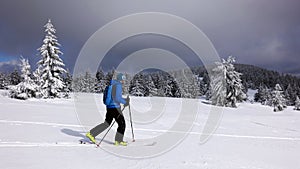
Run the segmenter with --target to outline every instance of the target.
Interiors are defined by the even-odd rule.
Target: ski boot
[[[121,145],[122,146],[127,146],[127,142],[121,141],[122,142],[116,141],[115,141],[114,145],[117,146]]]
[[[89,132],[86,134],[87,139],[88,137],[89,139],[92,143],[96,144],[96,141],[93,135]]]

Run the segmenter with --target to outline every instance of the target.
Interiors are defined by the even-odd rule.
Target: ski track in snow
[[[67,127],[82,128],[82,126],[81,125],[65,124],[56,123],[42,122],[25,121],[20,121],[6,120],[0,120],[0,123],[18,124],[23,124],[38,125],[52,126],[54,127],[58,126],[59,127]]]
[[[57,142],[53,143],[47,142],[31,142],[9,141],[1,141],[0,139],[0,147],[80,147],[84,146],[86,147],[88,145],[82,145],[75,142]],[[243,135],[225,134],[221,134],[215,133],[211,136],[222,137],[241,139],[256,139],[275,140],[296,141],[300,141],[300,138],[288,137],[283,137],[265,136]],[[82,126],[80,125],[68,124],[55,123],[43,122],[21,121],[5,120],[0,120],[0,123],[4,123],[16,125],[26,124],[27,125],[42,125],[56,127],[67,127],[82,128]],[[182,133],[184,132],[155,129],[148,129],[136,128],[133,130],[138,131],[155,132],[160,133],[171,132],[178,133]],[[185,134],[199,135],[204,134],[206,134],[205,133],[191,131],[191,132]]]
[[[27,147],[83,147],[92,146],[96,147],[95,145],[91,144],[81,144],[74,142],[57,142],[53,143],[43,142],[21,142],[17,141],[13,142],[14,141],[8,142],[0,141],[0,147],[14,147],[12,148],[22,147],[26,148]]]
[[[296,130],[288,128],[283,128],[283,129],[276,127],[274,127],[264,123],[253,121],[251,121],[251,123],[261,126],[270,128],[280,130],[284,130],[294,132],[298,132],[300,131]]]

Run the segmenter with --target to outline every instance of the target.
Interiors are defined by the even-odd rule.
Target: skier
[[[125,120],[123,115],[121,109],[120,103],[124,105],[125,107],[129,105],[130,100],[128,96],[125,100],[125,98],[122,98],[122,84],[124,83],[125,77],[122,73],[118,73],[116,79],[117,80],[111,80],[110,83],[113,87],[112,88],[112,101],[110,104],[106,105],[107,112],[106,113],[106,117],[104,122],[98,125],[89,131],[86,135],[90,140],[91,142],[96,143],[95,137],[108,128],[112,122],[114,118],[118,125],[116,136],[115,134],[115,141],[114,145],[119,146],[117,145],[127,146],[127,142],[123,141],[124,134],[126,125],[125,124]]]

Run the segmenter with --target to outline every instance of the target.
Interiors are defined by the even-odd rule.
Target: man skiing
[[[129,105],[130,100],[128,96],[125,100],[125,98],[122,98],[122,83],[124,83],[125,77],[122,73],[118,73],[116,79],[117,80],[112,80],[110,81],[110,85],[112,85],[112,92],[111,90],[112,101],[108,104],[106,106],[107,111],[106,113],[106,117],[104,122],[98,125],[89,131],[86,135],[90,140],[91,142],[96,143],[95,137],[108,128],[112,122],[114,118],[118,125],[117,131],[115,137],[115,142],[114,144],[118,146],[118,145],[127,146],[127,142],[124,142],[123,139],[126,125],[125,124],[125,120],[123,115],[121,109],[120,103],[124,105],[125,107]]]

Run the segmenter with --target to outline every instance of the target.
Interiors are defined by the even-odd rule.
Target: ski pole
[[[98,148],[102,142],[112,127],[115,123],[117,121],[114,120],[112,124],[111,124],[109,128],[105,134],[102,138],[101,140],[97,145]],[[121,111],[117,118],[118,118],[125,108],[125,106]]]
[[[132,118],[130,105],[129,103],[129,110],[130,120],[132,133],[132,142],[135,142],[133,129]]]

